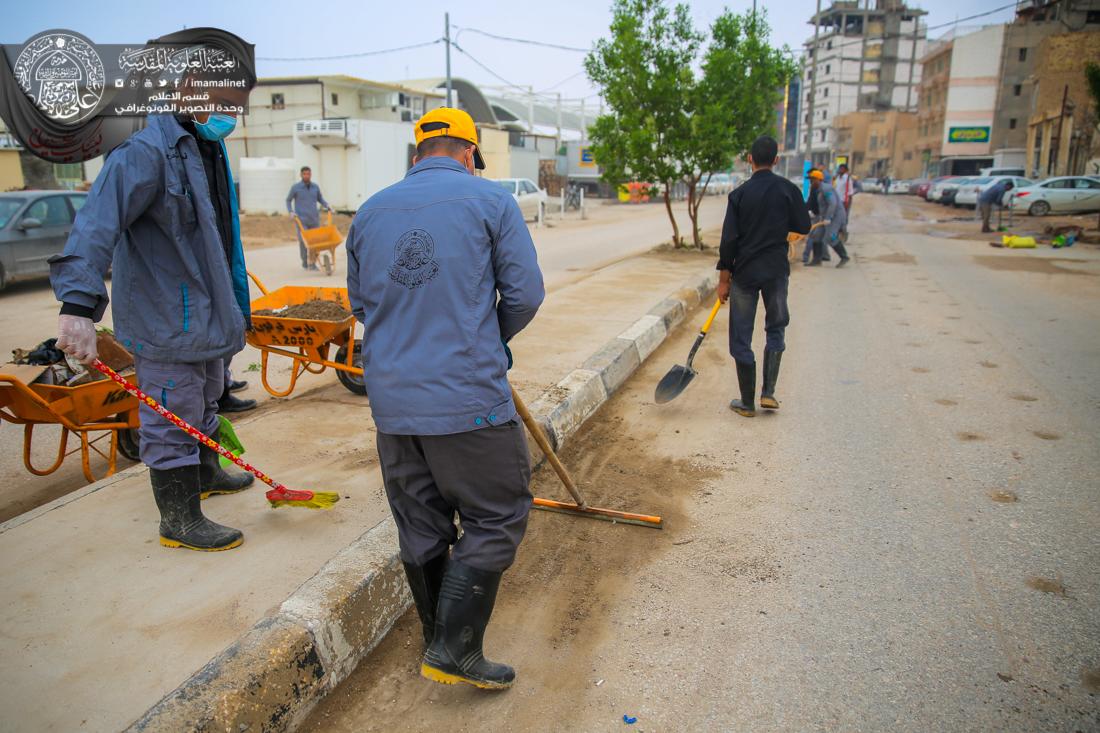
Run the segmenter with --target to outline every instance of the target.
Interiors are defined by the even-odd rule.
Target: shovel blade
[[[679,395],[688,385],[696,374],[695,370],[683,365],[676,365],[661,379],[655,390],[655,402],[659,404],[667,403]]]

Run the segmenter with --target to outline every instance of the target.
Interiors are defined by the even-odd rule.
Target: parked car
[[[918,194],[927,201],[932,201],[931,195],[935,186],[953,177],[954,176],[939,176],[931,179],[928,183],[929,184],[918,187]]]
[[[909,187],[909,181],[904,179],[900,180],[892,180],[889,189],[886,193],[891,194],[907,194]]]
[[[956,194],[960,186],[968,184],[975,177],[959,177],[945,183],[942,187],[938,202],[945,206],[952,205]]]
[[[882,193],[882,187],[881,183],[878,179],[871,177],[866,177],[861,180],[863,192],[873,193]]]
[[[1031,216],[1042,216],[1052,212],[1093,212],[1100,211],[1100,180],[1084,176],[1050,178],[1034,185],[1014,191],[1009,203],[1013,210],[1026,210]]]
[[[49,276],[48,258],[63,251],[76,213],[86,201],[87,193],[38,190],[0,193],[0,290],[11,282]]]
[[[909,187],[907,193],[910,195],[918,195],[918,191],[922,185],[928,183],[928,179],[914,179],[909,182]]]
[[[966,184],[960,186],[955,195],[954,206],[976,208],[981,193],[997,183],[1006,180],[1012,180],[1016,190],[1033,185],[1035,182],[1029,179],[1017,176],[1003,175],[999,176],[989,176],[970,179]]]
[[[544,213],[548,197],[546,191],[541,189],[530,179],[522,178],[509,178],[507,179],[496,179],[496,182],[506,189],[516,199],[525,218],[538,219],[540,208]]]
[[[996,167],[984,168],[979,171],[980,176],[985,177],[999,177],[1003,176],[1020,177],[1025,176],[1025,171],[1023,167],[1013,166],[1008,167]]]
[[[945,187],[952,184],[957,179],[961,176],[944,176],[934,180],[928,191],[926,199],[931,202],[939,202]]]

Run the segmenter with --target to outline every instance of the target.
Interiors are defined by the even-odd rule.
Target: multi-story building
[[[920,162],[920,175],[929,176],[933,174],[941,155],[945,114],[953,44],[953,34],[929,43],[928,51],[919,61],[922,67],[921,80],[918,90],[917,131],[914,155]]]
[[[944,112],[941,151],[938,172],[942,174],[976,174],[979,169],[993,164],[992,134],[999,86],[999,78],[1005,29],[1005,25],[989,25],[969,33],[954,36],[952,43],[946,101]]]
[[[836,137],[835,156],[846,158],[850,168],[857,176],[879,178],[887,175],[896,180],[916,177],[921,171],[921,162],[914,152],[917,135],[917,113],[897,110],[879,111],[858,111],[839,116],[834,122]]]
[[[1028,120],[1026,144],[1026,171],[1033,176],[1040,177],[1067,175],[1100,174],[1100,134],[1097,130],[1098,118],[1085,74],[1085,65],[1100,58],[1100,29],[1095,31],[1060,34],[1045,38],[1036,49],[1037,61],[1036,72],[1033,76],[1033,111]]]
[[[991,146],[994,151],[1012,150],[1020,152],[1020,160],[1029,135],[1028,120],[1033,112],[1033,94],[1037,76],[1041,69],[1039,46],[1048,37],[1075,32],[1100,30],[1100,0],[1021,0],[1017,3],[1016,18],[1005,28],[1004,51],[999,72],[1000,82],[992,133]],[[1089,58],[1083,52],[1080,59]]]
[[[918,59],[924,55],[926,31],[920,20],[925,11],[907,6],[903,0],[874,0],[873,7],[870,0],[834,0],[830,7],[815,14],[810,20],[815,32],[805,44],[802,84],[799,142],[800,151],[817,165],[831,165],[836,141],[833,119],[841,115],[857,111],[882,111],[892,109],[915,111],[920,73]]]

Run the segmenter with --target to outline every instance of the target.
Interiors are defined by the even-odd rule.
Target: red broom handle
[[[91,366],[110,378],[157,413],[203,444],[255,476],[281,494],[291,495],[298,492],[293,492],[264,473],[231,452],[193,426],[158,403],[158,402],[97,358]]]

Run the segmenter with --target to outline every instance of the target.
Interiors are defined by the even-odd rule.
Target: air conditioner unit
[[[296,137],[303,143],[316,146],[333,145],[358,145],[358,128],[354,120],[340,119],[325,119],[297,121],[295,131]]]

